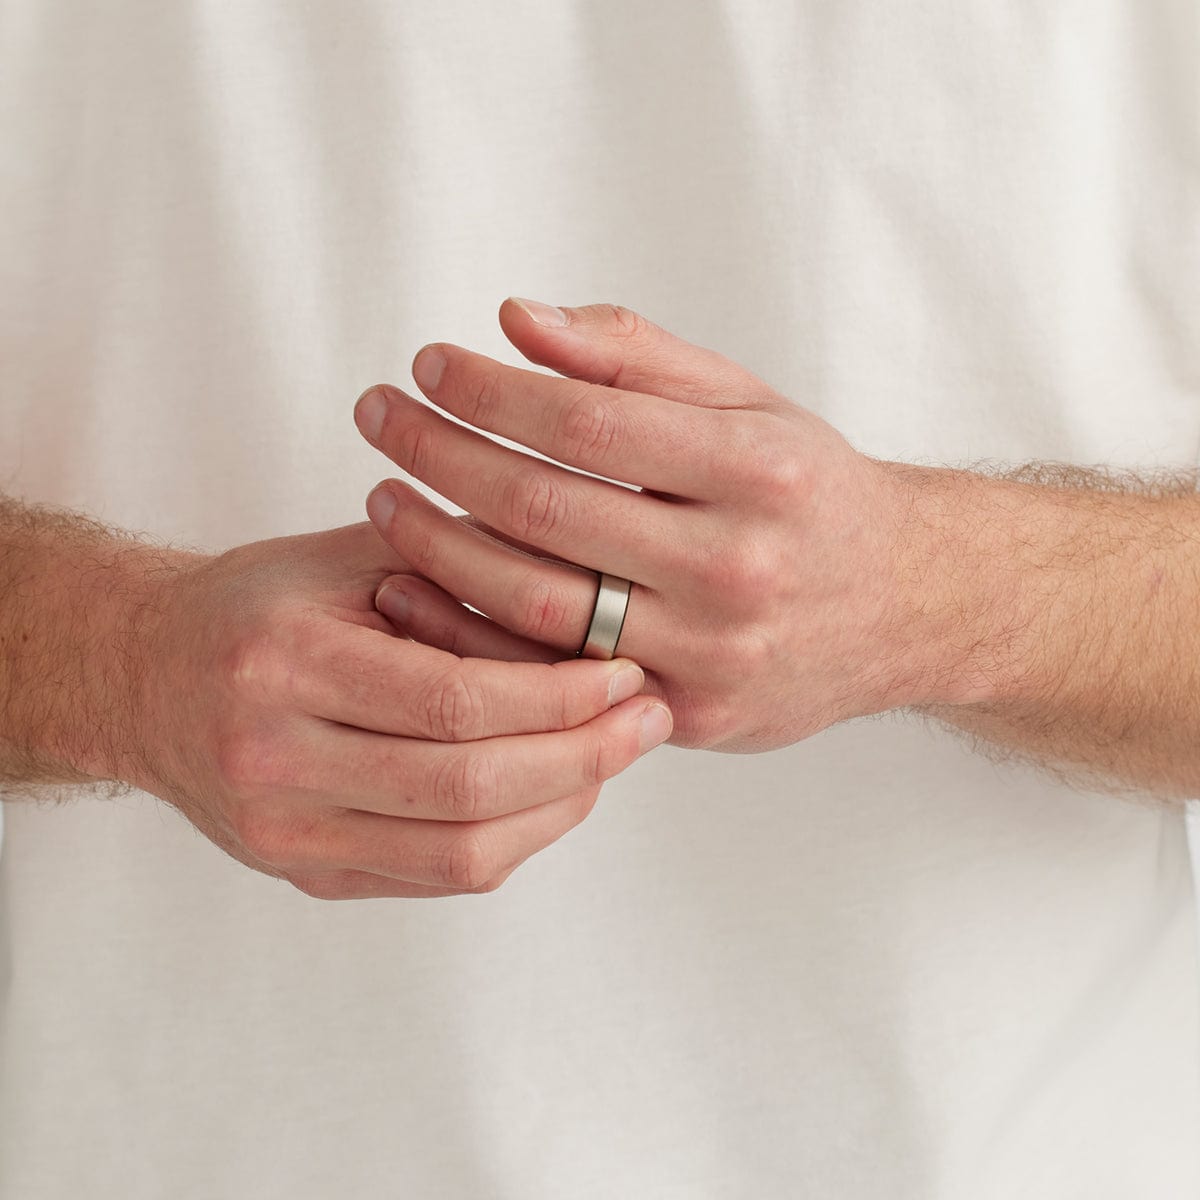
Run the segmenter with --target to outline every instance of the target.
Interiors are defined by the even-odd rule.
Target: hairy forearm
[[[145,636],[154,619],[161,581],[186,557],[110,529],[77,514],[27,505],[0,496],[0,784],[82,783],[93,780],[129,778],[137,750],[133,715],[143,663]]]
[[[920,613],[909,634],[920,641],[931,701],[916,707],[1003,754],[1027,757],[1079,784],[1173,800],[1200,795],[1200,503],[1193,476],[1181,475],[1150,482],[1052,465],[1025,469],[1005,478],[889,464],[911,502],[905,529],[905,584]]]

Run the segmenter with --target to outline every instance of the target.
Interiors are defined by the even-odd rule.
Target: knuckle
[[[461,390],[461,415],[472,424],[486,425],[490,414],[496,409],[500,391],[500,379],[495,369],[475,368]]]
[[[436,771],[433,786],[434,801],[449,819],[466,822],[483,819],[497,791],[497,773],[492,757],[480,751],[460,750],[445,756]]]
[[[605,461],[621,441],[622,422],[615,408],[597,397],[592,388],[582,391],[563,408],[560,420],[558,439],[568,459],[592,463]]]
[[[610,304],[604,306],[609,326],[615,336],[634,339],[644,338],[650,330],[650,322],[638,312],[621,305]]]
[[[806,475],[800,458],[789,446],[774,444],[762,438],[752,459],[752,480],[753,494],[756,499],[773,509],[793,507],[802,493]]]
[[[435,741],[452,742],[471,740],[481,726],[481,700],[461,667],[455,667],[440,677],[426,689],[423,707],[423,725]]]
[[[509,487],[509,521],[511,530],[518,538],[536,545],[540,542],[555,540],[563,531],[566,521],[566,499],[561,486],[547,475],[544,467],[522,468],[515,476]]]
[[[447,851],[444,867],[444,882],[449,886],[466,892],[485,887],[495,874],[495,866],[492,862],[482,839],[474,829],[457,834],[451,842]]]
[[[393,448],[391,456],[396,463],[416,478],[425,478],[430,470],[435,440],[430,429],[419,420],[414,420],[403,424],[389,441]]]
[[[782,554],[775,540],[765,536],[748,533],[738,541],[736,551],[709,558],[702,569],[705,584],[712,588],[712,595],[726,598],[737,605],[739,615],[744,619],[770,605],[772,598],[779,587],[784,564]]]
[[[532,572],[518,585],[517,612],[522,614],[524,632],[536,640],[549,643],[558,642],[563,638],[569,618],[569,607],[564,596],[551,582],[539,573]]]
[[[420,575],[430,574],[437,566],[439,540],[434,530],[422,524],[414,524],[404,531],[403,539],[397,538],[397,549],[403,556],[409,566]],[[393,517],[393,523],[399,518]]]
[[[255,630],[241,634],[229,643],[218,665],[218,669],[228,689],[238,695],[252,697],[275,695],[288,673],[284,656],[280,654],[273,638],[264,631]]]

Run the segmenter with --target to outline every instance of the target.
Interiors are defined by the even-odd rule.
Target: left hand
[[[474,521],[457,520],[396,479],[385,481],[369,497],[368,512],[380,533],[421,576],[394,576],[380,586],[376,605],[411,637],[464,656],[551,660],[578,652],[591,617],[599,570],[634,581],[618,652],[645,668],[647,693],[663,696],[674,714],[674,744],[745,751],[787,745],[845,718],[877,712],[924,697],[911,625],[902,550],[906,493],[889,466],[856,452],[837,431],[728,359],[680,340],[625,309],[602,305],[566,310],[560,324],[541,324],[523,304],[508,300],[499,312],[504,333],[525,356],[570,378],[517,369],[449,344],[427,345],[414,360],[413,376],[431,402],[471,425],[529,447],[557,461],[543,462],[454,423],[392,386],[369,388],[355,408],[359,430],[403,469],[471,514]],[[584,476],[557,463],[606,477]]]

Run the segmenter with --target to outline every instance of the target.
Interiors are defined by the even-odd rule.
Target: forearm
[[[78,514],[28,506],[0,496],[0,784],[80,783],[96,779],[128,779],[137,752],[133,716],[139,693],[145,635],[155,618],[161,582],[187,557],[108,529]]]
[[[1006,752],[1026,756],[1083,784],[1177,799],[1200,795],[1200,690],[1196,663],[1200,650],[1200,501],[1192,478],[1180,476],[1152,487],[1083,471],[1048,467],[1015,478],[995,479],[965,472],[889,466],[911,500],[905,535],[909,592],[923,609],[912,631],[928,647],[923,668],[931,701],[915,707]]]

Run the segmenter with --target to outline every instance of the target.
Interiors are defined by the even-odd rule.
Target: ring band
[[[628,606],[631,587],[630,581],[617,576],[600,573],[596,599],[589,627],[582,647],[579,653],[579,657],[608,660],[613,658],[620,638]]]

